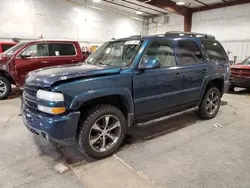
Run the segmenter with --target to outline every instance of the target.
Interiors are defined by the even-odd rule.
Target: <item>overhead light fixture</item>
[[[140,11],[136,11],[137,16],[138,15],[142,15],[144,13]]]
[[[145,20],[142,19],[137,17],[132,16],[130,17],[136,20],[143,21]]]
[[[102,1],[100,0],[93,0],[94,3],[100,3]]]
[[[86,5],[87,7],[92,8],[97,10],[106,11],[106,10],[101,8],[89,5]]]
[[[177,1],[179,2],[176,2],[176,4],[181,6],[186,4],[184,3],[186,2],[181,1]]]

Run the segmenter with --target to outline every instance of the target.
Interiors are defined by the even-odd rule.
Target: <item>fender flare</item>
[[[85,103],[91,100],[99,98],[113,95],[118,95],[122,97],[126,106],[128,113],[134,113],[134,105],[132,95],[129,89],[127,88],[117,87],[115,88],[105,88],[98,90],[92,90],[86,91],[74,97],[70,105],[70,110],[76,110],[82,106]]]
[[[209,83],[210,82],[214,80],[219,79],[224,81],[224,77],[221,75],[214,75],[216,76],[208,75],[210,76],[206,76],[202,84],[201,91],[200,99],[199,103],[201,102],[206,91],[207,87]]]
[[[3,75],[8,75],[5,77],[10,78],[14,81],[14,84],[17,84],[17,81],[16,80],[8,70],[1,68],[0,67],[0,72],[4,72],[5,74]]]

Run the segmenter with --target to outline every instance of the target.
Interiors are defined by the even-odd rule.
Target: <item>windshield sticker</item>
[[[59,51],[55,51],[55,55],[57,56],[61,55],[59,53]]]
[[[126,41],[124,45],[138,45],[140,42],[140,40],[133,40],[129,41]]]

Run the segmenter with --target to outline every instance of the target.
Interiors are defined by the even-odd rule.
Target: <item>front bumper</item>
[[[227,92],[229,88],[230,84],[230,82],[228,80],[224,82],[224,87],[223,94]]]
[[[75,140],[76,136],[78,121],[80,116],[80,112],[73,112],[63,116],[56,116],[44,115],[43,113],[39,114],[36,113],[31,110],[24,105],[22,105],[21,114],[22,112],[22,118],[25,125],[31,132],[44,137],[45,139],[65,145],[71,145],[75,144]]]
[[[233,86],[246,88],[250,88],[250,78],[235,76],[231,76],[230,80],[230,84]]]

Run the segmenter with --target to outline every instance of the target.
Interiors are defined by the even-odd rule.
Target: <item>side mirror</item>
[[[20,57],[23,59],[30,57],[31,57],[31,54],[20,54]]]
[[[153,69],[160,68],[161,66],[160,60],[158,58],[154,57],[147,57],[143,58],[143,59],[139,66],[139,69]]]

